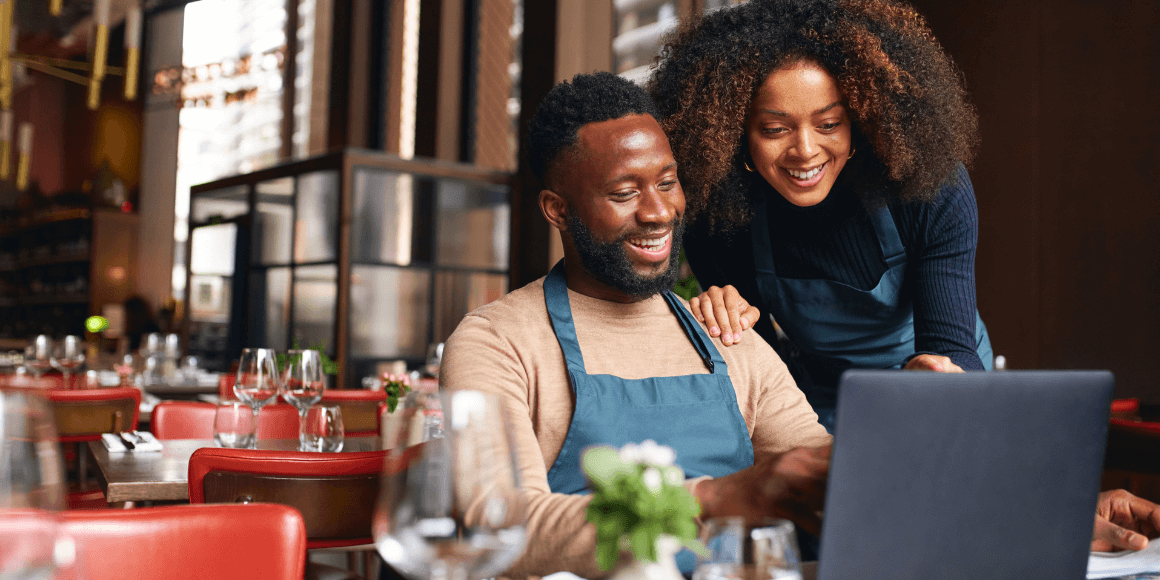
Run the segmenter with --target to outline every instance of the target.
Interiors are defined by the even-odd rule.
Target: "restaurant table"
[[[188,468],[190,457],[197,448],[218,447],[212,439],[177,439],[162,441],[163,447],[162,451],[132,452],[109,452],[100,440],[88,442],[88,449],[97,467],[96,476],[108,503],[133,502],[187,502],[189,498],[188,481]],[[380,440],[378,436],[345,438],[343,452],[373,451],[380,449]],[[274,439],[270,440],[259,440],[257,446],[261,449],[292,451],[297,449],[298,439]]]

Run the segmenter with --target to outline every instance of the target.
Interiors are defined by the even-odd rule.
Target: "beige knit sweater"
[[[546,474],[565,442],[575,401],[561,351],[549,320],[541,279],[467,315],[447,342],[441,373],[441,384],[448,389],[475,389],[499,394],[509,412],[519,448],[520,481],[526,502],[528,545],[524,555],[506,575],[519,578],[568,571],[588,579],[607,575],[595,565],[594,528],[586,523],[585,510],[590,497],[550,493]],[[569,298],[587,374],[610,374],[628,379],[708,373],[665,301],[658,295],[637,303],[621,304],[591,298],[569,290]],[[757,457],[798,447],[829,444],[830,438],[777,354],[755,333],[747,332],[741,343],[727,348],[714,340],[726,363]]]

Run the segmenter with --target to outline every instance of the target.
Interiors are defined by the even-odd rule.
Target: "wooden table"
[[[190,440],[165,440],[163,450],[151,452],[109,452],[100,440],[88,442],[89,452],[98,468],[96,476],[109,504],[130,501],[180,502],[189,500],[188,483],[188,466],[190,457],[196,449],[216,446],[213,440],[194,439]],[[346,437],[343,452],[371,451],[380,449],[379,437]],[[298,441],[294,439],[259,440],[257,448],[289,451],[297,449]]]

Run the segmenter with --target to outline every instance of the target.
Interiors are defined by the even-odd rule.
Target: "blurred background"
[[[81,334],[86,316],[103,314],[111,323],[98,339],[108,349],[149,319],[162,332],[177,332],[206,369],[226,371],[243,346],[319,348],[337,361],[339,386],[353,387],[388,360],[421,366],[466,313],[546,273],[561,251],[535,203],[539,190],[520,155],[524,124],[550,86],[581,71],[609,70],[643,81],[668,31],[683,19],[733,2],[717,0],[108,0],[108,65],[125,68],[136,41],[141,64],[132,99],[115,70],[101,83],[95,110],[86,89],[36,63],[90,63],[95,52],[93,0],[63,0],[60,16],[49,14],[49,0],[18,0],[14,15],[14,53],[33,56],[14,64],[13,125],[30,128],[27,182],[19,188],[15,174],[0,182],[0,351],[23,346],[33,334]],[[915,5],[961,69],[980,115],[983,147],[971,171],[979,206],[978,301],[995,349],[1011,368],[1108,368],[1117,376],[1117,395],[1160,405],[1151,359],[1160,348],[1160,114],[1153,102],[1160,93],[1160,5],[1152,1],[1014,0],[915,1]],[[143,15],[139,35],[132,21],[135,8]]]

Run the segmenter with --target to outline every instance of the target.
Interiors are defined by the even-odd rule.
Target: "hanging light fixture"
[[[125,67],[108,66],[107,61],[108,49],[110,0],[93,0],[93,49],[91,63],[78,62],[67,59],[16,53],[17,30],[14,21],[15,0],[0,0],[0,46],[8,49],[0,51],[0,179],[8,179],[11,173],[10,160],[13,134],[12,101],[14,91],[13,61],[21,63],[26,67],[86,86],[88,91],[88,109],[95,110],[100,106],[100,94],[105,75],[124,76],[124,96],[126,100],[136,100],[140,58],[140,41],[143,17],[140,5],[136,4],[131,7],[125,18]],[[27,187],[31,152],[32,126],[29,122],[20,124],[17,172],[17,188],[23,190]],[[62,0],[49,0],[49,13],[55,17],[61,14]],[[88,72],[87,76],[70,71]]]

